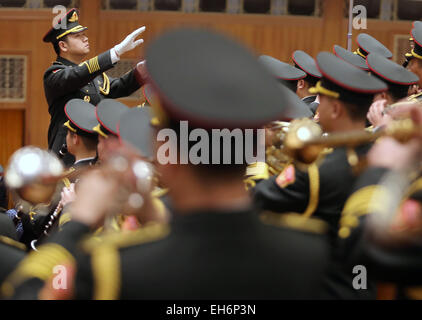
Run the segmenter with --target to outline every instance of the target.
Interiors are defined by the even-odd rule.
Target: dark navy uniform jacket
[[[328,255],[325,239],[314,230],[307,231],[261,222],[256,212],[249,209],[232,211],[228,210],[221,211],[207,210],[177,214],[169,225],[153,224],[131,233],[113,235],[99,242],[94,238],[81,242],[77,241],[89,232],[89,227],[74,221],[69,222],[67,227],[41,248],[37,255],[25,261],[22,266],[9,280],[8,285],[15,288],[15,298],[35,298],[48,276],[39,270],[51,270],[52,265],[62,263],[66,260],[75,262],[76,276],[74,298],[79,299],[295,299],[318,298],[321,291],[322,281]],[[21,270],[33,270],[33,275],[21,274]]]
[[[0,286],[5,279],[16,267],[20,261],[24,258],[26,254],[25,250],[25,246],[17,241],[15,229],[12,221],[4,214],[0,212],[0,275]],[[0,295],[1,298],[1,292]]]
[[[312,216],[328,223],[329,227],[329,236],[330,246],[332,250],[331,255],[330,268],[327,274],[324,292],[324,298],[331,299],[375,299],[376,295],[374,283],[368,280],[368,289],[359,291],[353,288],[353,268],[344,264],[344,257],[338,255],[337,248],[339,240],[338,236],[339,224],[344,206],[348,198],[353,192],[354,185],[359,176],[355,174],[347,159],[346,148],[335,148],[333,152],[327,155],[319,166],[311,165],[306,172],[296,169],[294,178],[283,185],[283,181],[280,177],[274,176],[258,183],[253,191],[255,202],[259,209],[280,213],[289,213],[293,212]],[[355,149],[359,156],[365,156],[371,145],[362,145]]]

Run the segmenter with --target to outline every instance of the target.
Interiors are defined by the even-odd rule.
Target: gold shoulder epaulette
[[[270,177],[270,173],[268,164],[264,162],[254,162],[256,163],[249,164],[246,170],[246,177],[244,180],[245,185],[248,187],[253,187],[256,185],[256,181],[259,180],[264,180],[269,178]]]
[[[2,294],[7,298],[13,295],[13,290],[28,279],[35,278],[45,281],[49,279],[53,275],[53,271],[56,266],[65,265],[70,265],[74,266],[75,262],[74,258],[66,249],[59,245],[54,243],[49,243],[41,246],[39,250],[31,252],[18,266],[12,274],[7,278],[2,287]]]
[[[307,218],[300,214],[292,213],[280,214],[272,212],[263,212],[260,216],[260,218],[263,223],[279,227],[283,227],[301,231],[305,232],[318,234],[322,234],[326,233],[328,229],[328,225],[323,221],[319,219],[313,218]]]
[[[113,246],[119,248],[129,247],[146,243],[157,241],[167,236],[170,231],[170,227],[166,224],[152,223],[135,231],[114,233],[102,236],[100,243],[97,238],[90,238],[86,240],[82,243],[82,247],[85,251],[90,252],[97,248],[99,244],[102,245]]]
[[[246,176],[251,177],[255,179],[267,179],[269,178],[268,165],[264,162],[258,162],[248,165],[246,172]]]
[[[339,230],[338,234],[340,238],[347,238],[351,235],[351,230],[359,225],[359,217],[369,214],[376,213],[383,213],[389,206],[389,201],[388,191],[380,185],[369,185],[353,193],[345,203],[339,223]]]
[[[24,244],[14,240],[8,237],[0,235],[0,242],[7,245],[20,249],[24,251],[26,251],[26,247]]]

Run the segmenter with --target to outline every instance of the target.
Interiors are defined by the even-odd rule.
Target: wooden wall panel
[[[23,146],[24,140],[24,110],[6,110],[0,109],[0,163],[5,169],[8,162],[9,157],[18,149]]]
[[[145,44],[139,49],[128,53],[124,58],[141,59],[144,55],[144,48],[155,37],[166,30],[182,26],[197,26],[214,29],[233,36],[259,54],[268,54],[290,63],[292,51],[299,49],[304,50],[315,57],[319,51],[326,50],[331,51],[335,43],[347,47],[347,21],[344,17],[344,1],[332,0],[324,0],[323,17],[251,15],[232,15],[217,13],[205,13],[189,14],[173,12],[100,11],[100,0],[81,0],[81,23],[89,27],[88,34],[90,38],[92,56],[109,49],[122,40],[128,34],[139,26],[146,25],[148,30],[144,33]],[[48,125],[50,120],[44,95],[43,82],[43,74],[55,58],[51,45],[42,42],[42,37],[51,26],[53,15],[50,10],[22,10],[0,9],[0,52],[24,52],[29,56],[28,90],[26,103],[1,105],[0,109],[25,109],[25,143],[46,147]],[[354,31],[353,40],[359,32],[366,32],[376,37],[392,51],[394,50],[394,34],[408,34],[411,26],[411,22],[393,22],[374,20],[368,20],[368,30]],[[130,105],[136,105],[138,101],[122,100]],[[0,144],[8,143],[4,136],[0,136]],[[354,50],[356,45],[354,40]]]

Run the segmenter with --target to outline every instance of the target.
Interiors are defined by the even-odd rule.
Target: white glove
[[[136,30],[129,35],[119,44],[114,47],[114,50],[118,57],[131,50],[132,50],[138,46],[143,43],[143,39],[135,40],[139,35],[145,31],[146,27],[144,26]]]

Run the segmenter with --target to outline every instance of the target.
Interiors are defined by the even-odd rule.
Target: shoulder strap
[[[308,218],[312,216],[312,215],[315,211],[318,205],[319,201],[320,180],[318,164],[314,163],[308,167],[309,185],[309,200],[308,205],[304,213],[303,214],[304,217]]]

